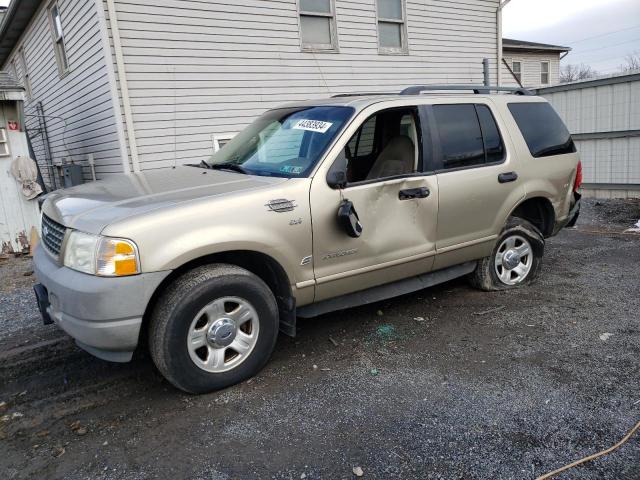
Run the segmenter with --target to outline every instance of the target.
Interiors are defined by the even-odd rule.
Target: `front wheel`
[[[538,276],[541,266],[544,249],[544,239],[540,231],[528,221],[517,217],[510,218],[498,239],[491,255],[478,261],[478,265],[475,271],[471,274],[470,279],[473,286],[486,291],[502,290],[517,287],[532,282]]]
[[[244,269],[232,265],[216,264],[199,267],[178,278],[168,287],[155,307],[150,327],[150,351],[155,364],[168,381],[178,388],[190,393],[203,393],[227,387],[252,376],[262,368],[272,354],[278,334],[278,309],[273,293],[261,279]]]

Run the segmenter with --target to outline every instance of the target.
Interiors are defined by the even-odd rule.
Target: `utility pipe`
[[[499,0],[500,2],[496,12],[496,20],[497,42],[497,86],[501,86],[501,81],[502,57],[502,46],[503,48],[502,39],[502,9],[512,0]]]
[[[117,69],[118,78],[120,86],[120,91],[125,120],[125,126],[129,143],[129,148],[133,172],[140,172],[137,144],[135,134],[132,112],[125,69],[125,65],[117,19],[117,15],[114,0],[106,0],[110,24]],[[109,56],[107,53],[107,61],[109,61]]]

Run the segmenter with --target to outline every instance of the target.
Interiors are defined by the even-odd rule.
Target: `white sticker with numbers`
[[[303,119],[296,122],[292,128],[295,129],[310,131],[320,133],[326,133],[328,129],[332,126],[332,123],[323,121],[306,119]]]

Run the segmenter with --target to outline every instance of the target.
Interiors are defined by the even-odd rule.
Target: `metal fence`
[[[640,197],[640,72],[572,83],[538,89],[537,94],[543,96],[554,106],[567,125],[574,139],[583,163],[584,184],[583,189],[587,196],[608,198],[613,197]]]

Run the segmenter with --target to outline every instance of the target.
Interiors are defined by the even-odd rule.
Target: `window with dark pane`
[[[474,105],[470,104],[461,104],[457,105],[435,105],[433,109],[440,142],[443,168],[447,169],[482,165],[485,161],[485,156],[481,129]]]
[[[486,156],[486,163],[494,163],[501,162],[505,156],[505,149],[498,127],[490,110],[486,105],[476,105],[476,109],[481,128]]]

